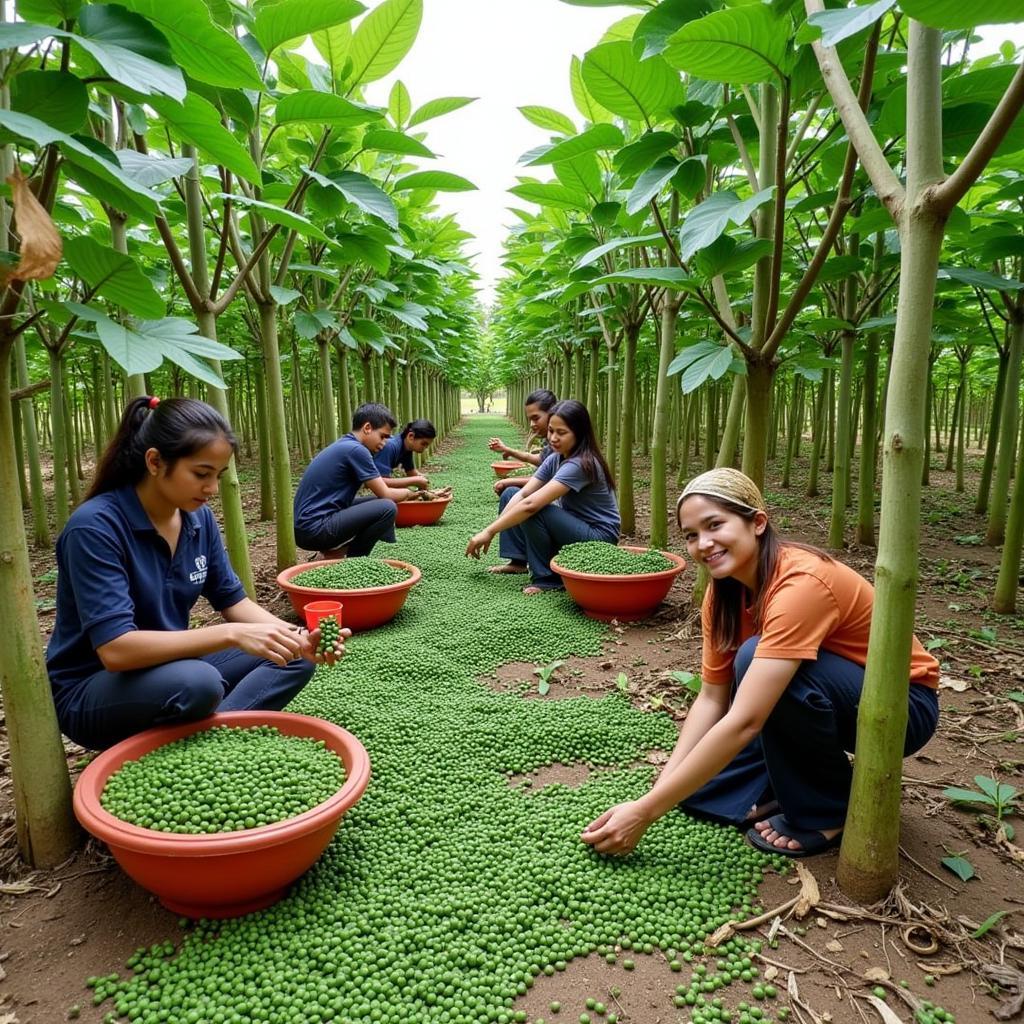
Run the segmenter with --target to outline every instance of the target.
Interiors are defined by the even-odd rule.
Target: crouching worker
[[[352,422],[352,431],[317,454],[305,470],[294,498],[294,527],[296,544],[301,548],[319,551],[329,558],[369,555],[378,540],[395,543],[396,502],[407,500],[412,494],[407,487],[390,487],[384,480],[374,458],[388,442],[397,423],[389,409],[382,404],[366,403],[355,410]],[[356,494],[365,484],[371,495],[356,498]]]
[[[603,541],[615,544],[619,539],[620,519],[612,475],[600,450],[587,408],[574,399],[554,404],[549,413],[548,440],[552,453],[509,502],[495,521],[471,538],[466,550],[468,556],[478,558],[486,552],[494,536],[519,526],[525,542],[526,560],[533,579],[523,590],[528,597],[546,590],[562,589],[561,578],[550,568],[550,561],[566,544],[582,541]]]
[[[874,595],[872,586],[853,569],[806,545],[782,541],[774,531],[760,491],[750,479],[735,469],[719,468],[700,475],[687,485],[677,507],[680,527],[692,558],[706,567],[711,579],[702,608],[702,687],[683,724],[677,745],[651,790],[639,799],[612,807],[589,825],[581,838],[603,853],[629,853],[652,823],[678,805],[691,814],[744,828],[751,843],[763,850],[792,857],[809,856],[839,844],[847,813],[852,775],[847,752],[855,752],[859,703],[863,684]],[[904,757],[919,750],[934,733],[938,719],[938,663],[914,637],[906,686],[907,714]]]
[[[128,405],[117,433],[101,459],[87,499],[74,511],[57,542],[58,573],[56,623],[47,650],[47,665],[60,727],[76,744],[100,750],[149,727],[196,720],[217,711],[283,708],[311,677],[317,660],[332,662],[345,650],[340,643],[324,658],[316,655],[320,632],[305,633],[250,601],[228,560],[214,516],[208,506],[238,444],[227,423],[211,406],[191,399],[136,398]],[[225,618],[225,623],[189,629],[190,611],[201,595]]]
[[[424,475],[416,472],[413,454],[424,454],[436,436],[436,430],[432,422],[426,419],[416,419],[406,424],[398,434],[388,439],[380,450],[374,456],[374,462],[380,472],[384,484],[392,488],[415,487],[421,489],[429,489],[429,479]],[[399,477],[393,476],[395,470],[400,467],[405,475]]]

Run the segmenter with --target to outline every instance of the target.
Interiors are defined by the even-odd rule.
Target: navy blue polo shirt
[[[74,511],[56,543],[58,569],[56,623],[47,648],[47,666],[56,702],[77,683],[104,667],[94,649],[132,630],[188,630],[191,609],[202,594],[218,612],[245,599],[246,591],[229,563],[213,512],[206,505],[193,512],[181,510],[181,531],[174,556],[146,514],[132,485],[91,497]]]
[[[294,499],[294,524],[296,529],[314,533],[320,529],[325,518],[350,506],[363,483],[382,476],[368,448],[352,433],[348,433],[316,455],[304,472]]]
[[[398,465],[407,473],[411,474],[415,472],[413,453],[405,447],[404,437],[397,435],[390,438],[383,447],[373,458],[381,476],[390,476]]]

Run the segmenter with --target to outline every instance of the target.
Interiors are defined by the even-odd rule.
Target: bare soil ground
[[[1024,850],[986,817],[942,797],[946,785],[970,786],[978,773],[1019,785],[1024,763],[1024,619],[989,612],[1000,552],[978,544],[986,523],[973,512],[978,457],[972,457],[966,495],[955,494],[951,475],[940,469],[944,455],[934,454],[931,484],[925,492],[917,632],[943,662],[942,717],[936,738],[904,766],[900,885],[883,907],[853,907],[835,883],[836,852],[805,862],[821,890],[816,907],[797,920],[790,902],[803,888],[797,876],[770,876],[761,891],[765,920],[745,932],[765,938],[761,970],[780,989],[776,1004],[792,1006],[795,1019],[813,1024],[911,1021],[916,1000],[929,999],[955,1014],[960,1024],[1021,1017],[1020,998],[986,980],[983,966],[995,964],[1024,988]],[[177,923],[154,899],[127,880],[100,847],[91,842],[54,872],[29,872],[17,864],[5,739],[0,754],[0,1024],[52,1024],[78,1014],[84,1022],[102,1019],[82,983],[86,976],[120,970],[135,947],[176,937]],[[519,689],[533,699],[599,696],[618,686],[641,708],[662,708],[682,719],[689,699],[670,671],[699,672],[699,634],[686,591],[678,584],[655,619],[614,628],[601,656],[570,659],[555,673],[549,695],[539,698],[534,664],[506,664],[485,685]],[[631,972],[598,956],[572,962],[553,977],[541,977],[520,1004],[532,1020],[575,1022],[592,996],[629,1024],[672,1024],[690,1020],[687,1012],[672,1005],[676,985],[690,976],[671,972],[665,955],[637,955]],[[784,534],[823,546],[827,538],[829,475],[822,473],[820,498],[803,494],[806,464],[799,465],[790,491],[769,487],[769,503]],[[253,565],[262,601],[284,612],[275,584],[272,524],[259,522],[256,501],[247,508]],[[35,552],[33,565],[42,632],[52,627],[53,553]],[[580,765],[555,765],[510,785],[582,784],[589,771]],[[646,459],[636,460],[638,520],[635,541],[647,539]],[[853,547],[835,554],[869,577],[873,574],[873,548]],[[975,877],[963,882],[940,863],[955,853],[971,863]],[[879,984],[888,991],[886,1008],[870,1003],[871,989]],[[68,744],[69,766],[76,772],[85,752]],[[992,915],[1003,913],[980,938],[971,937]],[[686,550],[673,527],[669,548]],[[1024,827],[1018,811],[1008,816],[1010,826]],[[730,1007],[741,997],[722,990]],[[557,1016],[549,1010],[552,999],[562,1004]]]

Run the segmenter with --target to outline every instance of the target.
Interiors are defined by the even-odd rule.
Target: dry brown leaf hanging
[[[20,262],[5,274],[5,281],[11,279],[26,281],[49,278],[53,275],[62,255],[62,240],[54,222],[32,192],[26,179],[18,168],[6,180],[12,189],[12,198],[16,219],[16,227],[21,239]]]

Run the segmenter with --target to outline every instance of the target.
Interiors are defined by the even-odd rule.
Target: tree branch
[[[824,46],[819,39],[811,43],[823,78],[853,146],[879,197],[897,223],[906,197],[905,189],[888,163],[856,97],[835,48]],[[824,8],[823,0],[804,0],[807,15],[823,12]]]
[[[930,205],[942,214],[948,214],[976,181],[1003,140],[1024,105],[1024,65],[1021,65],[986,125],[964,159],[950,177],[930,190]]]

